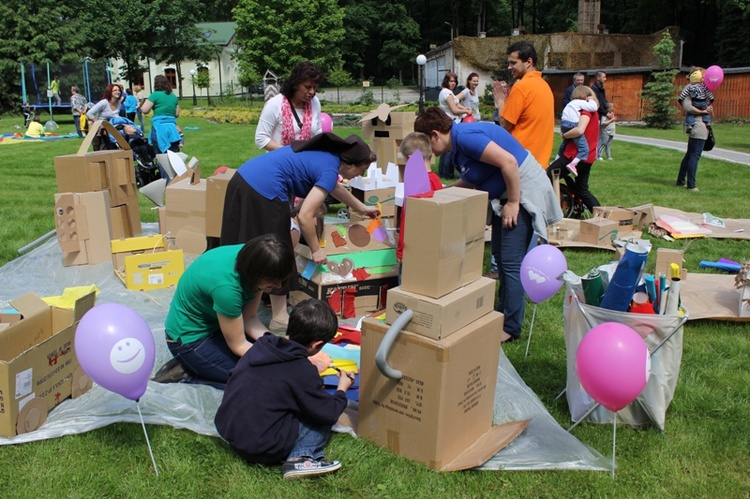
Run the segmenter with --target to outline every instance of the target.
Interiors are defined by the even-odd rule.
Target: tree
[[[165,62],[175,67],[177,73],[178,91],[179,98],[183,96],[182,85],[183,80],[181,67],[182,61],[195,61],[201,63],[205,63],[212,59],[218,50],[214,45],[207,42],[205,35],[196,25],[201,19],[203,11],[202,3],[198,0],[154,0],[159,13],[155,26],[158,35],[157,44],[158,51],[155,56],[157,63]]]
[[[643,117],[647,127],[666,129],[672,128],[674,123],[672,116],[674,110],[670,101],[675,97],[676,89],[673,83],[675,74],[679,71],[672,69],[672,57],[675,45],[669,32],[665,30],[661,40],[653,47],[653,53],[657,59],[660,70],[652,73],[652,81],[645,84],[642,93],[644,99],[650,107],[650,112]]]
[[[233,12],[237,23],[236,39],[239,50],[238,58],[241,70],[261,75],[269,68],[281,77],[288,75],[293,67],[301,61],[310,60],[319,66],[324,73],[340,67],[341,57],[340,45],[345,35],[343,24],[344,11],[338,5],[337,0],[310,0],[303,2],[296,0],[241,0]]]
[[[378,30],[381,40],[381,48],[378,59],[384,68],[399,71],[399,82],[403,82],[402,69],[410,66],[418,50],[417,49],[419,37],[419,25],[408,15],[404,6],[395,2],[383,3],[381,5],[381,20],[378,24]]]

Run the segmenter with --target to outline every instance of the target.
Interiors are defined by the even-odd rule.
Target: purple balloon
[[[321,113],[320,117],[320,121],[322,130],[322,132],[332,132],[333,128],[333,124],[332,117],[326,113]]]
[[[75,353],[84,372],[95,382],[109,390],[136,401],[145,393],[149,377],[154,366],[155,356],[155,342],[149,326],[139,314],[126,306],[114,303],[107,303],[93,307],[80,319],[75,336]]]
[[[588,395],[611,411],[617,412],[635,400],[646,386],[650,373],[650,358],[647,346],[639,334],[631,328],[621,323],[607,322],[592,328],[583,338],[576,353],[576,370],[581,384]]]
[[[709,90],[713,92],[722,82],[724,77],[724,73],[721,67],[714,65],[706,69],[704,75],[704,83]]]
[[[562,287],[563,282],[557,278],[567,270],[567,262],[562,252],[557,247],[547,244],[537,246],[527,253],[522,262],[520,271],[521,283],[525,292],[534,303],[538,303],[544,301],[552,296]]]

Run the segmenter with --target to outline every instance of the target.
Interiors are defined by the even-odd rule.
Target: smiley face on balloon
[[[155,359],[155,342],[149,326],[139,314],[126,306],[114,303],[108,303],[95,306],[84,315],[78,325],[75,336],[75,351],[81,367],[91,379],[103,387],[132,400],[138,400],[145,392]]]

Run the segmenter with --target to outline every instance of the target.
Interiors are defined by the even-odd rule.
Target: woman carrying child
[[[574,143],[577,149],[577,155],[565,166],[573,176],[578,176],[577,166],[579,162],[585,160],[589,154],[589,146],[584,136],[578,136],[574,138],[566,139],[564,135],[566,132],[577,127],[580,121],[582,111],[596,112],[598,108],[598,101],[586,91],[586,87],[582,85],[573,90],[571,96],[571,100],[565,107],[562,112],[560,128],[563,135],[563,139],[558,152],[558,157],[562,156],[570,140]]]
[[[525,297],[520,278],[520,265],[532,242],[536,242],[537,236],[546,240],[546,227],[562,219],[562,212],[550,183],[545,177],[544,170],[530,153],[504,129],[491,123],[476,123],[456,124],[441,111],[433,106],[420,113],[415,122],[414,130],[428,135],[433,154],[442,154],[447,151],[453,151],[454,163],[458,169],[461,178],[451,186],[473,188],[488,192],[493,208],[491,248],[499,267],[500,294],[498,310],[505,314],[505,342],[520,337],[524,313]]]

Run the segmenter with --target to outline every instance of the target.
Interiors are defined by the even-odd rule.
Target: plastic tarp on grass
[[[112,265],[108,263],[84,266],[63,267],[60,247],[54,237],[32,251],[0,268],[0,306],[7,306],[8,302],[28,292],[33,292],[42,297],[60,295],[66,287],[95,284],[101,292],[97,297],[97,304],[115,302],[129,307],[138,312],[148,323],[156,340],[156,359],[154,372],[171,357],[165,343],[164,323],[174,289],[153,290],[149,294],[127,290],[113,272]],[[532,419],[524,433],[479,469],[489,470],[572,469],[585,470],[610,470],[610,463],[596,451],[583,444],[563,429],[547,411],[541,401],[519,376],[503,353],[498,372],[494,420],[495,424]],[[0,438],[0,445],[21,443],[86,432],[118,422],[140,423],[138,411],[134,402],[95,385],[92,389],[81,397],[64,401],[50,413],[45,424],[38,430],[11,438]],[[222,392],[208,386],[149,383],[147,391],[139,401],[145,423],[166,425],[218,437],[213,419],[222,397]],[[155,224],[144,224],[144,233],[156,233]],[[270,313],[262,310],[261,321],[268,322]]]

